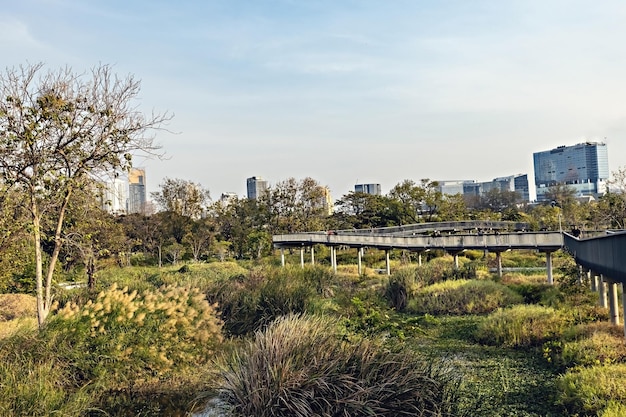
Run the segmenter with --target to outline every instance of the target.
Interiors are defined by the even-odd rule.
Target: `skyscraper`
[[[107,181],[102,183],[99,193],[102,209],[113,214],[123,214],[127,212],[128,189],[128,184],[125,178],[115,177]]]
[[[561,185],[567,185],[576,191],[577,196],[592,196],[596,197],[605,193],[606,189],[606,182],[609,176],[607,144],[600,142],[585,142],[570,146],[560,146],[550,150],[533,153],[537,201],[547,201],[546,194],[552,186]]]
[[[132,168],[129,172],[129,181],[128,179],[129,187],[128,202],[127,213],[143,213],[146,206],[146,185],[145,168]]]
[[[247,178],[247,195],[248,199],[258,199],[264,196],[267,192],[268,184],[266,180],[264,180],[260,177],[252,176],[254,177]]]
[[[380,195],[382,194],[381,185],[379,184],[356,184],[354,188],[354,191],[358,193],[362,193],[374,195]]]

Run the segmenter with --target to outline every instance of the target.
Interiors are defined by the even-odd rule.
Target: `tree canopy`
[[[69,67],[47,71],[42,63],[7,69],[0,77],[0,179],[6,187],[17,190],[27,197],[35,251],[36,280],[39,324],[42,324],[50,309],[52,276],[63,242],[62,234],[67,208],[75,190],[84,187],[100,176],[130,169],[133,155],[140,152],[156,155],[159,148],[154,142],[153,130],[161,128],[170,117],[166,114],[154,114],[147,116],[138,110],[135,101],[140,90],[140,83],[131,76],[119,79],[108,65],[99,65],[87,73],[75,73]],[[55,243],[48,261],[45,282],[43,276],[44,261],[42,250],[42,222],[47,218],[53,225],[53,236],[47,237]]]

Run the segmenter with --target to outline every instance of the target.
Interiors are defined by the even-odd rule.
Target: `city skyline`
[[[133,1],[25,0],[8,3],[0,12],[0,52],[7,67],[43,62],[51,69],[68,66],[80,73],[100,64],[110,64],[121,77],[131,74],[143,82],[138,109],[146,113],[168,111],[175,115],[167,129],[155,135],[169,159],[134,161],[148,171],[148,193],[156,191],[165,177],[190,180],[208,189],[215,201],[223,192],[246,196],[246,178],[261,174],[271,185],[292,177],[298,179],[310,177],[329,189],[334,199],[349,193],[355,184],[380,183],[383,194],[406,179],[449,180],[467,178],[482,182],[518,173],[533,175],[533,152],[588,141],[602,141],[609,146],[609,170],[614,171],[626,164],[626,118],[621,107],[626,91],[626,51],[621,47],[626,39],[626,3],[610,0],[597,5],[579,1],[453,1],[428,4],[406,0],[391,1],[317,0],[302,2],[282,0]]]

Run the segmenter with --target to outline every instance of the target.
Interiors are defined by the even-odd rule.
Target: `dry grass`
[[[5,321],[28,317],[36,317],[36,298],[33,296],[25,294],[0,294],[0,322]]]
[[[34,317],[25,317],[21,318],[7,321],[0,321],[0,340],[10,337],[21,331],[34,330],[38,327],[37,319]]]

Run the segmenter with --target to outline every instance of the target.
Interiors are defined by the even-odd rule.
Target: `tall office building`
[[[99,191],[99,195],[101,200],[102,209],[113,214],[122,214],[126,213],[128,196],[128,183],[124,178],[116,177],[118,178],[113,178],[106,182],[103,182]]]
[[[129,213],[144,213],[146,208],[146,185],[145,168],[130,168],[128,179],[129,189],[127,211]]]
[[[529,193],[529,189],[528,176],[525,174],[519,174],[496,178],[490,182],[485,182],[481,183],[482,188],[481,191],[481,195],[484,195],[491,190],[496,189],[503,192],[507,191],[510,192],[515,192],[519,195],[518,202],[528,202],[530,198]]]
[[[354,187],[354,191],[358,193],[362,193],[374,195],[381,195],[382,193],[381,185],[379,184],[356,184]]]
[[[585,142],[570,146],[560,146],[550,150],[533,153],[537,201],[547,201],[546,194],[553,185],[567,185],[576,191],[577,196],[591,196],[596,197],[605,193],[609,174],[607,145],[601,142]]]
[[[519,193],[519,198],[518,202],[529,202],[529,190],[528,177],[525,173],[503,177],[499,177],[487,182],[477,182],[473,180],[453,180],[437,181],[437,190],[443,194],[450,195],[454,195],[459,194],[467,198],[475,198],[482,197],[490,191],[494,189],[501,191],[509,191]]]
[[[267,193],[268,185],[267,181],[259,177],[254,176],[247,179],[247,195],[248,199],[258,199],[262,197]]]

